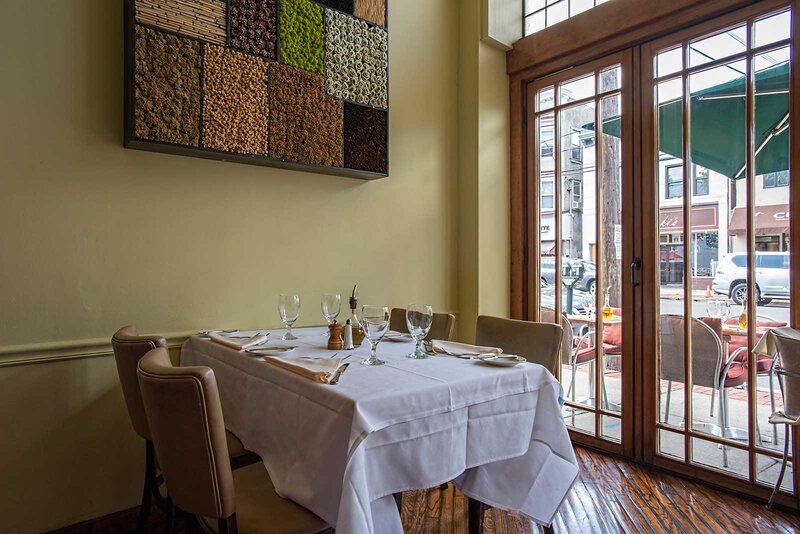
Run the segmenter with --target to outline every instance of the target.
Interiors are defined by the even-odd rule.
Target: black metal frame
[[[135,32],[137,24],[163,33],[170,34],[201,42],[201,60],[203,53],[204,40],[136,22],[135,7],[135,0],[124,0],[124,146],[127,148],[230,162],[272,167],[368,180],[380,179],[389,176],[389,118],[388,107],[385,111],[387,115],[386,139],[387,155],[386,159],[387,171],[382,173],[342,167],[336,167],[289,161],[264,155],[248,155],[222,151],[203,147],[202,129],[202,67],[201,71],[201,96],[199,124],[199,147],[193,147],[167,142],[142,139],[135,136],[135,48],[136,36]],[[381,27],[389,31],[389,1],[386,0],[386,26],[379,26],[364,20],[368,24]],[[387,64],[387,100],[389,97],[389,69]],[[279,50],[279,36],[276,36],[276,63]],[[226,31],[226,48],[230,41],[230,31]],[[230,5],[226,0],[226,11]],[[342,104],[349,101],[341,100]]]

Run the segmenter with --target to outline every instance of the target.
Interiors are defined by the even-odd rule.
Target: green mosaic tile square
[[[319,73],[323,73],[324,49],[324,33],[323,24],[324,8],[320,5],[309,0],[281,0],[279,7],[279,62],[308,71]]]

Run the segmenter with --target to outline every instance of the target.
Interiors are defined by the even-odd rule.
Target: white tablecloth
[[[527,363],[511,368],[496,368],[477,361],[440,356],[418,361],[406,358],[414,344],[382,342],[377,354],[389,364],[371,368],[358,363],[369,355],[366,341],[347,361],[352,363],[336,386],[315,383],[265,362],[255,355],[236,351],[195,335],[182,346],[181,365],[209,365],[216,373],[226,425],[247,448],[261,455],[279,494],[312,510],[342,533],[402,533],[400,517],[391,495],[398,491],[429,488],[453,480],[462,492],[494,507],[519,510],[540,524],[548,525],[577,477],[578,467],[560,409],[561,385],[541,366]],[[320,328],[295,330],[298,348],[287,356],[331,356]],[[276,330],[270,343],[285,344]]]

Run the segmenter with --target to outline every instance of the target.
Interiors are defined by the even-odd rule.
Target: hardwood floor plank
[[[553,528],[555,533],[612,533],[623,532],[627,534],[688,532],[729,533],[749,532],[786,534],[800,532],[800,516],[789,513],[768,511],[759,503],[620,459],[603,455],[581,448],[575,448],[581,477],[564,501],[554,519]],[[467,534],[467,498],[451,484],[444,488],[405,492],[402,504],[402,519],[405,533],[414,534]],[[101,534],[134,531],[137,510],[133,509],[62,529],[59,534]],[[484,534],[531,534],[540,532],[539,527],[527,518],[490,508],[485,515]],[[154,507],[146,533],[164,532],[164,514]],[[175,533],[184,533],[184,521],[178,517]]]

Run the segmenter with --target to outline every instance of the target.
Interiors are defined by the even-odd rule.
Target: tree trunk
[[[598,259],[598,263],[602,265],[600,283],[597,287],[598,291],[603,290],[608,291],[610,306],[615,307],[621,307],[622,291],[621,293],[622,281],[621,258],[621,250],[617,250],[617,243],[615,239],[616,230],[621,228],[621,138],[606,134],[600,134],[598,140],[602,161],[600,168],[600,191],[602,207],[602,214],[600,238],[603,249],[603,257]],[[614,97],[601,100],[601,120],[619,116],[619,99]]]

